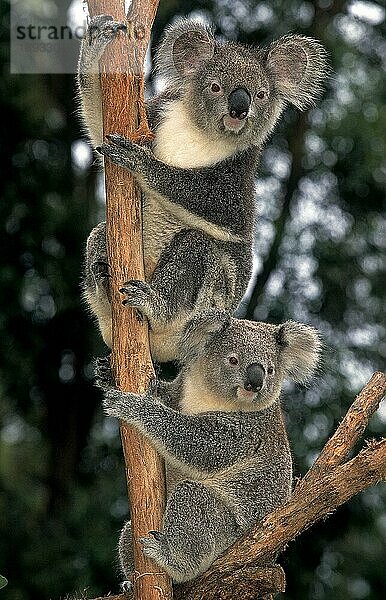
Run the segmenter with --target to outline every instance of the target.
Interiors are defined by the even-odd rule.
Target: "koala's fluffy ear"
[[[156,54],[156,64],[158,72],[169,79],[179,79],[195,71],[214,55],[215,40],[211,29],[202,23],[185,19],[180,19],[166,30],[165,34]]]
[[[286,375],[297,382],[303,382],[311,377],[318,363],[321,350],[321,341],[317,330],[312,327],[292,321],[287,321],[278,327],[277,337],[277,341],[279,348],[279,359]]]
[[[207,343],[212,336],[220,332],[230,325],[231,318],[226,312],[213,309],[198,314],[189,321],[185,327],[179,343],[179,354],[182,363],[203,351]]]
[[[298,35],[286,35],[272,43],[268,49],[266,60],[268,70],[273,76],[275,84],[283,99],[291,103],[301,110],[313,105],[315,101],[322,91],[322,84],[330,72],[327,61],[327,53],[323,46],[317,41],[312,38]]]

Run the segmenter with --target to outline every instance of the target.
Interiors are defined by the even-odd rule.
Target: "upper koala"
[[[302,109],[312,104],[318,95],[327,72],[325,50],[316,40],[296,35],[285,36],[265,48],[250,48],[234,43],[217,41],[209,28],[198,22],[181,20],[167,30],[156,56],[158,72],[166,81],[166,90],[146,102],[147,117],[155,136],[150,146],[141,146],[116,134],[108,136],[110,143],[102,144],[102,125],[98,71],[98,61],[106,46],[125,26],[103,15],[93,19],[82,43],[79,64],[79,88],[83,118],[93,143],[103,145],[98,150],[115,162],[132,171],[143,192],[143,228],[146,283],[132,281],[125,284],[126,302],[146,315],[149,321],[153,359],[163,361],[176,358],[179,338],[186,322],[201,311],[214,307],[233,312],[244,293],[251,273],[253,230],[255,214],[254,177],[263,143],[274,127],[288,102]],[[105,229],[101,223],[91,234],[87,247],[85,297],[98,319],[105,341],[111,345],[111,317],[106,285],[106,274],[101,267],[106,260]]]
[[[165,459],[168,477],[167,486],[168,498],[161,532],[149,532],[151,536],[140,539],[145,553],[179,582],[189,580],[204,572],[216,558],[254,523],[286,501],[291,491],[292,462],[279,402],[283,380],[287,378],[302,382],[311,376],[318,361],[320,345],[318,334],[312,327],[289,321],[279,326],[238,320],[218,311],[209,311],[194,318],[185,328],[181,335],[179,353],[182,359],[182,370],[172,383],[158,382],[142,395],[121,392],[101,382],[105,390],[104,406],[108,414],[125,420],[147,437]],[[126,524],[121,534],[119,549],[122,568],[128,578],[132,569],[130,524]],[[99,378],[105,379],[99,367]]]

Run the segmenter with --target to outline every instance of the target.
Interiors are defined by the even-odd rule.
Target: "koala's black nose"
[[[262,387],[264,382],[265,374],[264,369],[261,364],[257,363],[253,363],[247,367],[246,374],[246,380],[244,384],[244,388],[249,391],[253,391],[255,392],[259,391]]]
[[[228,98],[228,105],[229,113],[232,118],[245,119],[248,113],[251,102],[251,97],[245,88],[237,88],[231,92]]]

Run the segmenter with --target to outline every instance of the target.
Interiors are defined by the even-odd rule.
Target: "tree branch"
[[[105,166],[107,242],[108,259],[111,270],[112,337],[113,341],[111,364],[117,387],[125,391],[143,392],[147,387],[153,371],[148,342],[147,325],[137,319],[135,311],[123,306],[119,290],[124,282],[131,279],[144,279],[142,240],[141,205],[140,195],[131,174],[108,161]],[[123,0],[119,2],[112,0],[88,0],[90,15],[104,14],[111,15],[117,21],[126,22],[127,34],[121,33],[107,48],[100,62],[104,134],[118,132],[138,141],[151,137],[145,118],[143,91],[144,87],[143,65],[152,25],[159,0],[133,0],[127,20]],[[144,556],[138,539],[149,531],[161,529],[165,502],[165,484],[163,463],[154,448],[133,428],[121,422],[121,433],[126,469],[132,526],[135,570],[133,578],[135,598],[150,600],[170,599],[172,595],[170,580],[155,564]]]

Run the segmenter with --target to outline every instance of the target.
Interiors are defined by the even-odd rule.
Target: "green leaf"
[[[8,584],[8,580],[4,577],[1,574],[0,577],[0,589],[4,587]]]

